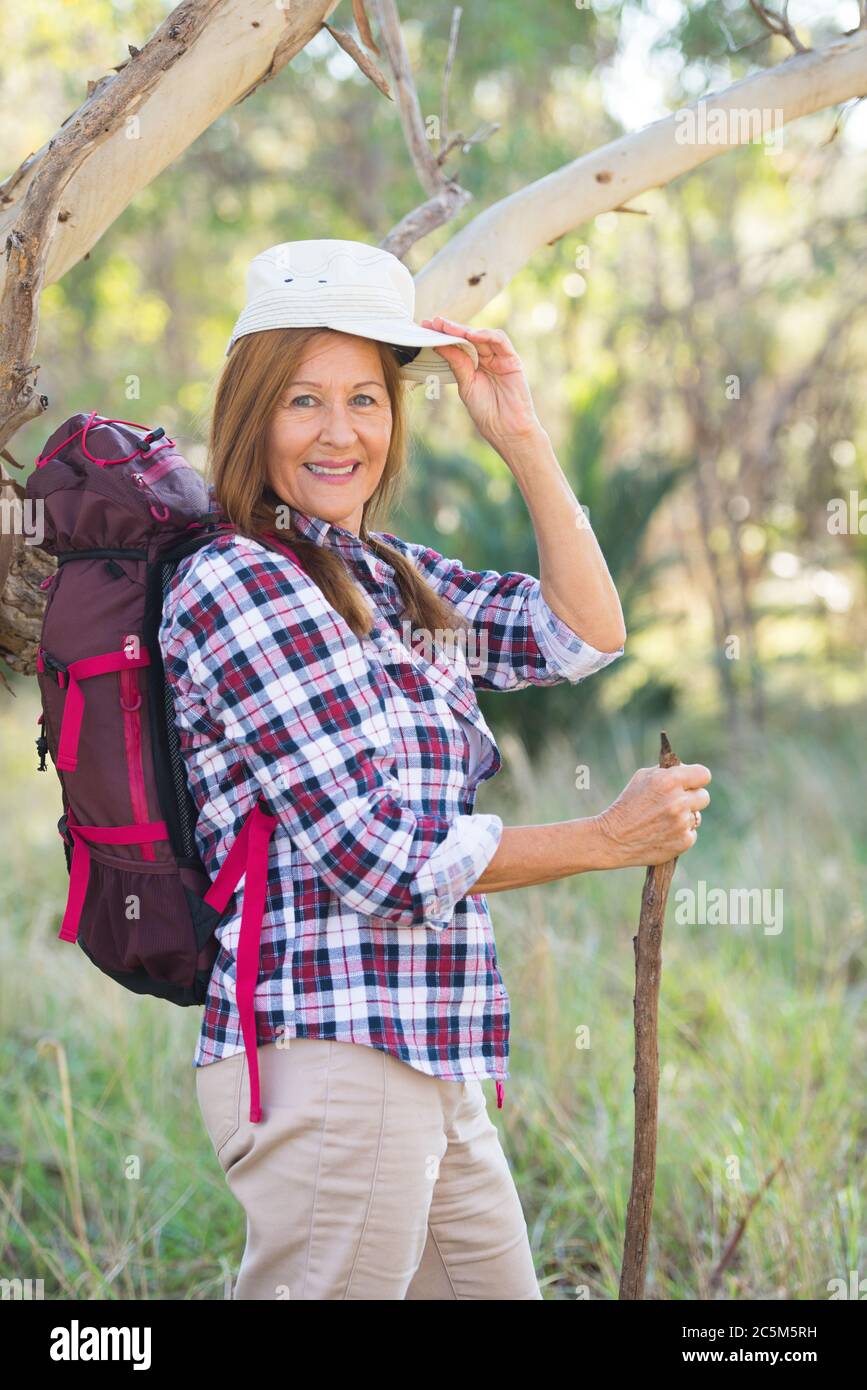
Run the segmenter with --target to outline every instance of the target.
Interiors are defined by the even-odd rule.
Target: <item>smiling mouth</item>
[[[332,465],[305,463],[303,466],[314,475],[329,479],[334,478],[347,478],[352,476],[361,466],[360,460],[355,462],[342,465]]]

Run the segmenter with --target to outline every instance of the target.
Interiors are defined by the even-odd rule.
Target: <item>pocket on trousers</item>
[[[241,1087],[247,1058],[243,1051],[229,1057],[196,1068],[196,1087],[199,1106],[215,1152],[218,1158],[222,1149],[237,1131],[240,1125]]]

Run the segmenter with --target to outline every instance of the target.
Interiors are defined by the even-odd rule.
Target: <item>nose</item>
[[[357,433],[349,407],[340,401],[327,406],[322,419],[322,425],[319,438],[322,444],[335,449],[344,449],[356,439]]]

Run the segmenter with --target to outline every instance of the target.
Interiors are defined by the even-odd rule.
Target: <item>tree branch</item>
[[[57,280],[89,251],[134,197],[229,106],[245,99],[310,41],[338,0],[296,0],[290,8],[281,8],[269,0],[183,0],[137,53],[96,83],[80,107],[64,121],[58,133],[0,185],[0,243],[7,253],[0,263],[0,448],[24,422],[44,410],[44,399],[35,392],[36,367],[32,366],[41,289]]]
[[[460,9],[456,8],[453,13],[441,99],[440,152],[434,155],[425,125],[396,7],[394,0],[370,0],[378,19],[380,34],[392,72],[405,141],[422,188],[429,195],[425,203],[405,215],[379,242],[380,246],[400,258],[404,257],[410,246],[437,227],[451,220],[473,196],[444,172],[442,166],[448,152],[458,143],[466,148],[486,137],[496,126],[486,128],[467,141],[461,136],[451,141],[446,140],[448,82],[456,45]]]
[[[442,164],[444,151],[451,149],[454,142],[450,141],[448,135],[448,91],[453,63],[456,53],[459,28],[462,11],[461,6],[454,6],[452,13],[448,51],[442,79],[440,106],[439,152],[438,163]]]
[[[575,160],[484,210],[461,230],[416,276],[417,310],[421,318],[438,312],[467,323],[531,260],[535,252],[605,212],[631,202],[637,195],[668,183],[739,145],[737,140],[718,143],[679,142],[675,135],[680,121],[676,113]],[[793,57],[771,69],[754,73],[716,95],[690,105],[692,111],[702,104],[724,111],[766,109],[779,111],[782,125],[862,94],[867,88],[867,30]]]
[[[378,18],[380,35],[394,79],[397,104],[406,143],[422,188],[431,197],[440,192],[443,184],[443,175],[438,167],[429,142],[400,22],[394,0],[371,0],[372,7]]]
[[[353,59],[359,68],[388,99],[394,100],[387,81],[380,69],[362,50],[350,34],[324,22],[323,26],[332,36],[335,40]]]
[[[801,43],[793,27],[788,19],[788,6],[789,0],[784,0],[783,13],[779,14],[757,0],[750,0],[750,4],[753,11],[764,25],[772,34],[785,37],[792,45],[796,52],[803,53],[808,51]]]

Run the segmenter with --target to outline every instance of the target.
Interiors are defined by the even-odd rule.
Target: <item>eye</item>
[[[377,403],[375,398],[368,393],[358,393],[351,399],[354,401],[362,400],[375,405]],[[312,400],[315,398],[309,393],[305,393],[291,398],[289,404],[293,406],[306,400]]]

